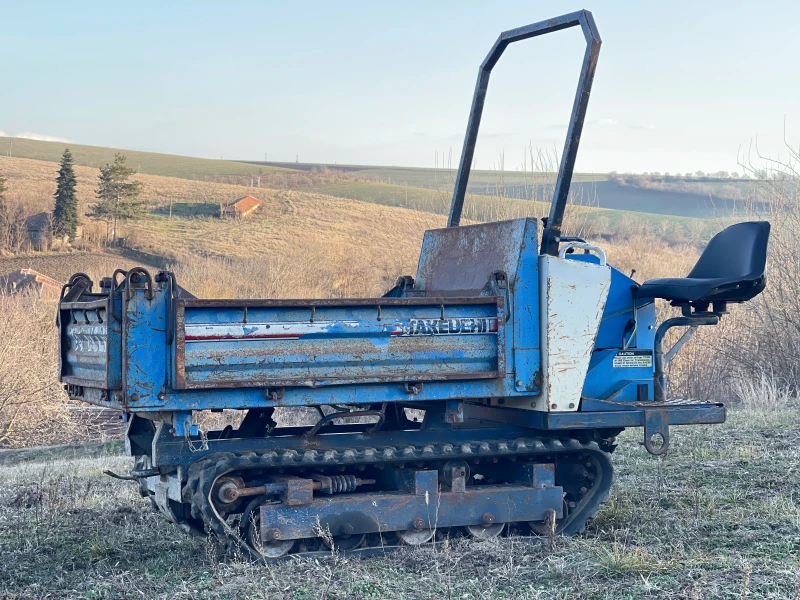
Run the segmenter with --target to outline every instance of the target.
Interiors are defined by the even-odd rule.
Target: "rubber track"
[[[187,482],[183,489],[184,500],[190,502],[192,516],[204,522],[207,532],[214,535],[231,550],[238,550],[247,556],[260,560],[270,560],[255,552],[220,516],[209,499],[215,480],[229,472],[254,469],[320,466],[320,467],[436,460],[457,458],[466,459],[501,457],[527,457],[542,455],[589,454],[598,460],[603,476],[592,482],[592,487],[560,531],[561,535],[575,535],[581,533],[589,520],[595,516],[601,504],[607,500],[613,479],[613,469],[609,454],[601,449],[596,442],[582,442],[576,439],[534,438],[520,438],[513,440],[453,444],[446,442],[435,444],[353,448],[345,450],[309,450],[301,453],[295,450],[233,453],[219,453],[200,460],[190,466]],[[289,557],[318,556],[318,552],[289,554]],[[347,552],[356,556],[363,552],[368,555],[372,547]]]

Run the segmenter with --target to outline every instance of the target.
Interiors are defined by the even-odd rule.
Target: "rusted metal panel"
[[[535,233],[535,221],[531,219],[517,219],[515,220],[427,231],[424,236],[416,280],[416,288],[424,290],[427,296],[478,296],[496,272],[501,272],[512,278],[516,273],[526,228],[530,221]]]
[[[300,539],[320,536],[320,530],[334,536],[380,532],[416,530],[522,521],[543,521],[550,510],[555,511],[557,518],[563,515],[562,488],[539,481],[540,485],[491,485],[469,486],[463,491],[440,491],[436,471],[415,471],[410,489],[396,492],[363,493],[351,495],[321,497],[306,505],[263,504],[260,509],[261,539]]]
[[[392,298],[388,297],[374,298],[308,299],[271,299],[267,300],[251,299],[182,299],[176,300],[176,306],[182,304],[188,308],[235,308],[239,307],[258,308],[273,308],[277,307],[294,308],[354,306],[358,307],[434,305],[443,304],[484,304],[490,301],[502,306],[502,298],[472,297],[460,297],[456,299],[451,297],[434,295],[425,297]]]
[[[120,323],[110,319],[107,310],[109,298],[90,297],[83,301],[61,302],[59,306],[60,361],[59,366],[59,380],[67,385],[112,390],[121,389],[121,330]]]
[[[176,301],[175,369],[174,386],[178,389],[197,389],[227,387],[323,386],[332,384],[493,378],[504,377],[505,322],[502,297],[466,298],[441,298],[391,299],[369,299],[344,303],[330,302],[269,302],[249,303]]]
[[[555,257],[544,255],[540,257],[540,304],[543,392],[536,402],[535,409],[542,411],[577,411],[595,343],[597,333],[605,307],[611,280],[610,268],[605,264],[605,255],[595,246],[591,246],[602,254],[601,264],[571,260],[562,255]]]
[[[167,341],[169,327],[167,314],[168,298],[168,290],[160,285],[150,289],[136,288],[125,293],[129,296],[123,304],[122,320],[123,334],[123,370],[125,377],[123,384],[124,401],[129,407],[158,405],[159,397],[164,395],[168,384],[169,360]]]

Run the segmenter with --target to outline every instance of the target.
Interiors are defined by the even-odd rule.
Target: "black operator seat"
[[[709,303],[717,303],[722,307],[727,303],[739,303],[752,299],[764,289],[766,282],[765,270],[767,248],[770,230],[770,225],[767,221],[738,223],[726,228],[712,238],[688,276],[684,278],[659,278],[644,282],[636,292],[638,298],[659,298],[671,301],[675,305],[692,305],[698,310],[706,310]]]

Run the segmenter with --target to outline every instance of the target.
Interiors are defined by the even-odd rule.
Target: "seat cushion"
[[[663,278],[646,281],[637,289],[637,296],[644,299],[659,298],[681,303],[743,302],[753,298],[764,289],[766,280],[765,275],[766,257],[770,226],[769,222],[745,222],[732,225],[713,237],[686,278]]]
[[[646,281],[639,288],[636,296],[643,299],[658,298],[681,302],[693,302],[701,299],[717,288],[730,282],[725,278],[660,278]]]

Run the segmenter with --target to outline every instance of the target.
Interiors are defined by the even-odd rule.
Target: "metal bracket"
[[[193,416],[192,411],[177,411],[172,414],[172,426],[176,436],[181,437],[197,435],[200,432],[198,426],[193,424]]]
[[[666,454],[669,448],[670,437],[669,436],[669,414],[666,410],[660,409],[644,409],[644,444],[645,448],[649,453],[657,456]],[[660,436],[662,441],[660,445],[656,445],[655,436]]]
[[[442,414],[442,422],[449,424],[458,424],[464,422],[464,411],[463,402],[458,400],[447,400],[445,410]]]
[[[140,284],[141,282],[140,278],[144,277],[146,285],[145,290],[146,298],[151,302],[154,298],[154,283],[151,275],[146,269],[139,267],[135,267],[125,274],[125,290],[126,298],[129,303],[132,298],[133,290],[133,283]]]
[[[423,382],[404,382],[404,391],[408,394],[413,395],[417,395],[421,393],[423,388]]]
[[[280,401],[284,397],[285,391],[285,387],[271,387],[264,390],[265,397],[275,402]]]
[[[383,424],[385,417],[385,413],[381,410],[366,410],[364,411],[347,411],[335,412],[323,417],[309,430],[304,435],[307,437],[311,437],[317,434],[320,429],[338,419],[342,418],[365,417],[378,417],[378,421],[373,424],[368,431],[371,433],[377,432]]]
[[[664,338],[668,330],[674,327],[685,326],[692,328],[705,325],[716,325],[719,321],[719,315],[698,315],[675,317],[662,322],[659,326],[654,337],[654,401],[663,402],[666,397],[666,388],[664,379],[665,365],[689,337],[684,336],[676,343],[677,349],[673,348],[676,352],[670,351],[666,360],[663,345]]]

